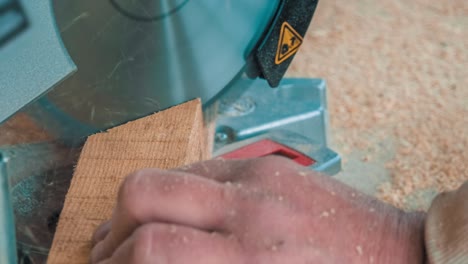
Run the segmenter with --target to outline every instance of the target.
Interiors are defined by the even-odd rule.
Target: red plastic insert
[[[254,158],[261,157],[271,155],[278,155],[289,158],[299,164],[304,166],[308,166],[312,165],[317,162],[306,155],[284,145],[278,143],[274,141],[268,139],[264,139],[254,143],[244,146],[231,152],[225,154],[220,157],[227,159]]]

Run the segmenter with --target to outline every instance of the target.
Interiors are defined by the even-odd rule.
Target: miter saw
[[[273,154],[285,156],[313,169],[331,175],[340,171],[340,157],[327,147],[327,126],[326,85],[322,79],[283,79],[284,74],[301,45],[317,4],[317,0],[240,0],[236,1],[186,0],[51,0],[0,0],[0,124],[17,113],[28,116],[55,139],[37,144],[20,144],[0,146],[0,263],[41,263],[45,260],[80,146],[86,136],[195,98],[201,97],[206,112],[216,109],[216,128],[213,155],[228,158],[258,157]]]

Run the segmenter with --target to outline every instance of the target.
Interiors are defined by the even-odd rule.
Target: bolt
[[[227,142],[228,139],[228,135],[226,133],[222,132],[217,132],[215,135],[215,141],[218,143],[223,143]]]

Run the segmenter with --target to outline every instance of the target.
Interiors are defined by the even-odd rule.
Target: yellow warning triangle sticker
[[[275,58],[275,63],[280,64],[287,59],[296,53],[303,41],[303,39],[301,35],[295,31],[293,27],[288,23],[284,22],[281,27],[280,36],[277,50]]]

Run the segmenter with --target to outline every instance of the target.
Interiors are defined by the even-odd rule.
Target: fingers
[[[220,158],[196,163],[177,168],[176,171],[182,171],[202,176],[219,182],[236,181],[262,177],[271,178],[270,176],[280,170],[284,171],[294,169],[294,171],[304,168],[291,160],[280,156],[270,155],[272,156],[250,159],[234,159],[228,160]]]
[[[234,181],[238,180],[245,175],[245,168],[249,161],[247,160],[227,160],[220,158],[201,162],[191,164],[175,169],[175,171],[180,171],[195,174],[215,181],[222,182]]]
[[[95,256],[99,253],[100,248],[93,249],[91,263],[110,264],[137,264],[169,263],[174,264],[191,263],[195,264],[200,263],[206,264],[231,263],[242,263],[239,246],[236,240],[230,239],[215,233],[211,233],[187,227],[158,223],[151,223],[140,227],[113,253],[111,257],[98,263]]]
[[[95,245],[106,237],[109,232],[111,228],[111,221],[108,221],[104,222],[98,227],[94,233],[92,238],[92,242],[93,246]]]
[[[228,183],[233,183],[243,192],[257,192],[260,190],[266,192],[282,194],[289,193],[293,193],[303,189],[306,184],[310,185],[311,179],[315,175],[308,169],[299,165],[293,161],[284,157],[272,155],[266,157],[250,159],[225,160],[219,159],[192,164],[178,169],[178,170],[195,174],[220,182]]]
[[[428,258],[431,263],[449,263],[454,256],[463,256],[462,252],[466,251],[466,246],[468,242],[465,233],[460,231],[466,230],[466,221],[468,218],[466,207],[467,190],[466,188],[468,185],[464,184],[459,190],[442,193],[435,197],[428,211],[427,218],[425,222],[425,242]]]
[[[288,177],[272,178],[279,169],[283,175],[289,172],[296,172],[299,167],[293,162],[281,157],[267,157],[267,158],[243,160],[214,160],[196,164],[174,171],[164,171],[156,169],[150,169],[142,170],[128,177],[119,191],[119,196],[111,227],[104,225],[95,236],[95,242],[101,241],[96,247],[100,248],[97,260],[107,259],[116,248],[128,238],[138,226],[153,222],[171,223],[206,230],[216,230],[224,232],[230,232],[235,219],[236,212],[245,211],[256,211],[257,203],[246,206],[246,199],[251,196],[259,197],[258,191],[265,189],[267,193],[272,189],[283,191],[288,187],[280,182],[285,182],[291,185]],[[221,183],[229,181],[239,181],[239,185],[231,185]],[[233,200],[242,192],[242,199]],[[283,196],[276,197],[282,200]],[[297,183],[292,185],[297,188]],[[249,189],[254,192],[250,194]],[[257,186],[262,186],[261,190]]]
[[[140,225],[152,222],[162,222],[178,224],[206,230],[222,230],[225,222],[229,216],[229,212],[232,207],[232,189],[223,187],[224,185],[211,180],[187,173],[154,169],[147,169],[138,172],[128,177],[120,189],[116,210],[113,216],[111,229],[100,245],[102,255],[98,257],[99,260],[106,258]]]

